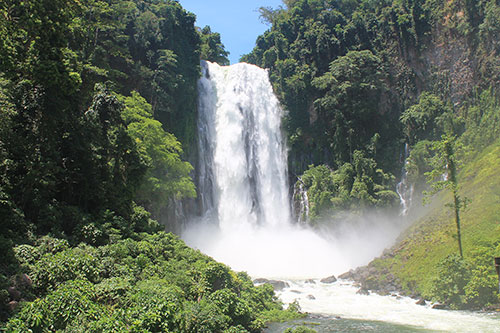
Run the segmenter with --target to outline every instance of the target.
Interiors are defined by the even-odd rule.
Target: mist
[[[235,224],[221,229],[213,219],[193,220],[182,233],[182,237],[188,245],[197,249],[228,265],[236,271],[245,271],[253,277],[280,279],[301,279],[320,278],[340,274],[356,267],[368,264],[372,259],[382,254],[385,249],[393,245],[399,235],[408,226],[409,220],[396,216],[372,213],[361,217],[348,217],[345,222],[323,223],[321,228],[314,229],[305,225],[291,224],[263,225]]]

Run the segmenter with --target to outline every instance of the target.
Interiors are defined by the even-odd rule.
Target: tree
[[[206,60],[211,62],[215,62],[221,65],[229,65],[229,60],[228,58],[229,52],[225,50],[223,43],[222,44],[220,33],[212,32],[210,26],[206,26],[200,30],[201,42],[201,54],[200,56],[202,60]]]
[[[138,188],[135,200],[146,207],[156,218],[159,214],[160,210],[169,199],[180,199],[186,197],[196,197],[196,192],[190,174],[193,168],[190,163],[181,160],[182,150],[181,145],[174,135],[163,130],[161,123],[153,118],[152,107],[139,93],[133,91],[130,97],[120,97],[125,107],[121,116],[127,126],[127,132],[134,141],[140,156],[147,166],[145,178]]]
[[[435,154],[431,161],[433,169],[425,174],[431,186],[431,190],[423,193],[427,199],[431,196],[444,189],[451,190],[453,197],[453,203],[448,205],[454,210],[457,233],[457,238],[460,256],[463,257],[463,254],[461,238],[460,211],[465,209],[468,201],[468,198],[459,196],[459,187],[457,177],[457,165],[460,162],[457,155],[460,146],[454,135],[447,134],[442,136],[441,140],[433,142],[431,149]]]

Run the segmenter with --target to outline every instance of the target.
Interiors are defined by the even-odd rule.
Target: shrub
[[[99,261],[96,255],[95,249],[88,247],[77,247],[53,254],[46,254],[35,264],[31,273],[35,288],[41,291],[53,289],[58,285],[68,280],[81,279],[85,279],[93,282],[97,282],[99,278]]]
[[[449,305],[453,308],[463,308],[466,302],[465,297],[465,287],[470,278],[469,268],[465,260],[456,254],[451,254],[441,261],[438,265],[438,272],[437,276],[433,281],[432,293],[435,297],[437,301],[442,302]]]
[[[19,314],[14,318],[10,320],[7,326],[7,331],[12,332],[27,331],[31,330],[40,332],[47,331],[64,330],[68,324],[82,313],[93,313],[97,315],[101,310],[98,305],[94,302],[94,294],[95,290],[93,284],[85,280],[72,280],[61,284],[57,290],[48,294],[45,298],[37,299],[33,302],[28,303],[23,306]]]

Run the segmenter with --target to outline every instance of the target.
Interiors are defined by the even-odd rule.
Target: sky
[[[195,14],[197,18],[196,25],[202,28],[207,25],[211,26],[211,31],[221,33],[221,38],[226,50],[230,52],[229,57],[231,64],[237,63],[242,55],[249,53],[253,49],[256,40],[258,36],[271,27],[261,22],[259,18],[258,8],[263,7],[271,7],[276,8],[284,3],[280,0],[179,0],[180,4],[187,10]]]

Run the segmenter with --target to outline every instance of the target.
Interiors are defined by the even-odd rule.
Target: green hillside
[[[456,238],[456,227],[452,209],[445,206],[451,199],[451,194],[443,192],[432,198],[432,202],[427,213],[413,224],[401,237],[401,241],[391,249],[390,253],[381,258],[375,260],[369,265],[377,270],[378,274],[370,278],[370,285],[376,289],[383,289],[384,282],[389,276],[393,275],[404,291],[409,294],[415,294],[438,301],[444,301],[435,290],[436,284],[434,280],[438,277],[440,264],[447,256],[459,253]],[[494,302],[497,283],[497,278],[493,261],[493,256],[500,256],[500,178],[498,174],[498,165],[500,165],[500,140],[486,149],[470,162],[465,165],[459,176],[459,181],[461,185],[461,193],[469,198],[470,202],[462,217],[462,238],[465,261],[470,264],[468,268],[478,280],[473,283],[480,284],[474,289],[483,289],[481,296],[489,300],[483,303]],[[473,291],[469,291],[471,299]]]

